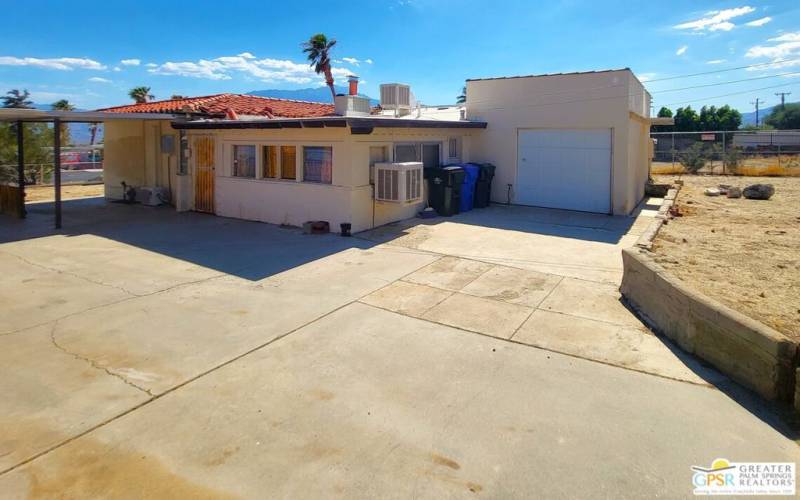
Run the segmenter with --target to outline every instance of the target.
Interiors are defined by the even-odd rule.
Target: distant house
[[[311,220],[328,220],[335,231],[341,223],[350,223],[355,232],[412,216],[426,205],[422,174],[405,174],[410,167],[383,165],[398,163],[420,163],[427,167],[472,161],[490,162],[498,166],[491,197],[496,202],[619,214],[629,213],[642,198],[648,169],[649,95],[629,69],[599,72],[468,80],[466,106],[417,106],[407,84],[381,85],[381,109],[372,109],[367,99],[357,95],[357,83],[352,81],[350,95],[338,95],[334,105],[236,94],[222,94],[129,105],[97,110],[105,114],[105,177],[107,198],[122,198],[121,181],[134,186],[157,186],[169,189],[176,208],[273,223],[298,225]]]

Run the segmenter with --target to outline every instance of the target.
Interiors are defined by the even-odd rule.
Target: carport
[[[175,118],[171,115],[146,113],[118,113],[96,112],[66,111],[47,111],[35,109],[5,108],[0,110],[0,122],[8,122],[16,124],[17,148],[17,187],[9,186],[9,197],[13,199],[12,206],[2,206],[3,210],[16,214],[20,218],[26,218],[25,199],[25,170],[24,123],[45,123],[52,124],[54,132],[53,145],[53,154],[54,170],[53,174],[54,196],[54,225],[56,229],[62,228],[61,165],[61,124],[70,123],[103,123],[107,121],[146,120],[170,120]]]

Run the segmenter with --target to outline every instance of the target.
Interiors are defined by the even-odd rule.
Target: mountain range
[[[293,89],[289,90],[285,89],[277,89],[255,90],[249,92],[246,94],[258,96],[307,101],[325,103],[332,103],[331,93],[327,86],[313,88]],[[347,94],[348,88],[341,86],[333,86],[337,94]],[[363,94],[358,95],[369,99],[372,106],[378,105],[379,101]]]
[[[742,113],[742,126],[752,125],[756,125],[756,115],[755,111],[751,111],[753,112]],[[760,124],[763,124],[763,120],[768,116],[775,107],[780,105],[778,105],[759,109],[759,120]],[[787,102],[786,104],[791,104]]]

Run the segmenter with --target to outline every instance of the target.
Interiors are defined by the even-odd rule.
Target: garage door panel
[[[604,213],[610,213],[611,129],[591,130],[532,130],[519,132],[518,168],[515,201],[520,204]]]

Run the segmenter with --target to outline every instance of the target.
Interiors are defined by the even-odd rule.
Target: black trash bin
[[[465,174],[462,168],[457,166],[448,166],[446,167],[431,169],[427,169],[429,188],[428,193],[429,205],[441,216],[451,216],[459,213],[461,189]]]
[[[479,164],[480,170],[476,186],[474,206],[477,208],[481,208],[488,207],[490,203],[491,191],[491,185],[495,172],[495,166],[489,163]]]

